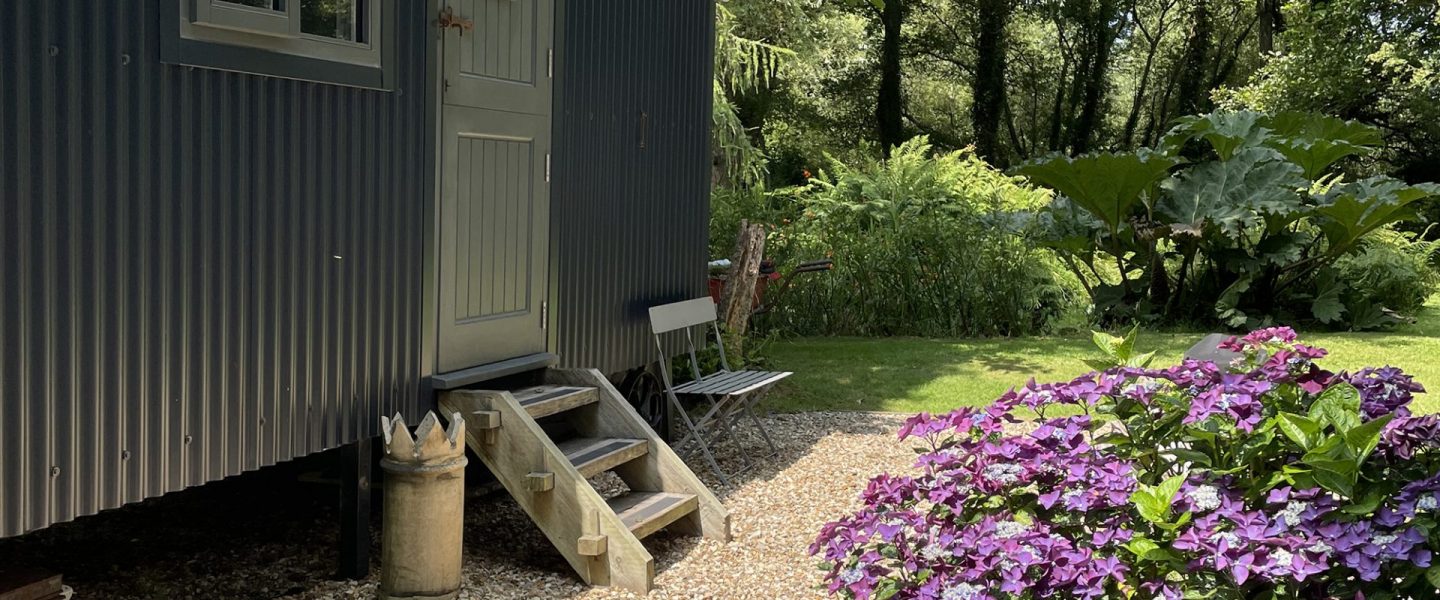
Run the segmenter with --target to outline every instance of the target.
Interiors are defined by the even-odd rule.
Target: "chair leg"
[[[722,422],[726,418],[730,411],[726,411],[723,403],[718,402],[711,396],[705,395],[710,404],[711,408],[700,417],[694,420],[694,426],[697,431],[715,431],[719,433],[724,433],[724,431],[714,425],[715,422]],[[712,443],[718,442],[721,438],[717,435],[710,438]],[[681,445],[688,441],[688,435],[675,445]]]
[[[775,446],[767,431],[755,413],[755,408],[759,401],[759,397],[752,397],[747,401],[745,412],[761,435],[766,444],[769,449],[772,456],[779,453]]]
[[[674,395],[668,395],[673,408],[680,416],[683,422],[690,431],[675,448],[689,440],[693,435],[697,445],[715,474],[726,488],[730,486],[730,482],[716,461],[706,441],[697,428],[695,422],[691,420],[688,413]]]
[[[716,414],[720,411],[721,407],[711,396],[706,395],[707,400],[710,402],[711,408],[700,417],[694,420],[694,428],[698,431],[710,429],[712,426],[710,422],[718,418]],[[688,441],[688,435],[684,438],[677,445],[683,444]]]
[[[736,448],[742,460],[742,471],[747,470],[752,466],[753,462],[749,452],[745,445],[735,432],[735,425],[741,417],[741,411],[735,409],[733,404],[732,407],[721,419],[729,438],[731,442]]]

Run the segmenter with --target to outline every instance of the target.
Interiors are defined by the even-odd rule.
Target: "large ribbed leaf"
[[[1383,143],[1383,137],[1379,129],[1365,124],[1316,113],[1285,111],[1268,116],[1262,123],[1278,137],[1317,140],[1323,139],[1343,141],[1362,146],[1377,146]]]
[[[1265,123],[1273,133],[1265,144],[1282,153],[1290,160],[1303,168],[1306,179],[1317,179],[1335,162],[1348,156],[1368,153],[1373,148],[1383,143],[1383,137],[1377,128],[1360,123],[1317,114],[1294,112],[1283,112],[1266,118]]]
[[[1236,232],[1246,220],[1258,214],[1285,214],[1298,210],[1302,200],[1297,190],[1306,184],[1300,176],[1300,168],[1286,161],[1273,149],[1248,147],[1239,150],[1228,160],[1200,164],[1163,183],[1166,193],[1155,206],[1155,214],[1178,233],[1200,236],[1207,224]]]
[[[1251,111],[1235,111],[1233,112],[1215,112],[1204,115],[1185,117],[1179,120],[1179,124],[1170,132],[1174,134],[1187,134],[1192,137],[1201,137],[1210,142],[1222,160],[1229,160],[1241,149],[1260,145],[1266,141],[1270,133],[1264,124],[1265,114]]]
[[[1414,203],[1422,199],[1440,194],[1440,185],[1432,184],[1409,185],[1393,178],[1379,176],[1336,186],[1320,197],[1316,212],[1323,217],[1320,224],[1333,253],[1348,250],[1361,237],[1388,224],[1418,217]]]
[[[1092,214],[1113,231],[1128,217],[1133,206],[1180,161],[1176,158],[1155,153],[1138,154],[1134,153],[1103,153],[1073,158],[1058,156],[1022,165],[1016,171],[1037,183],[1055,190]]]
[[[1369,153],[1369,148],[1342,141],[1322,140],[1274,139],[1268,145],[1283,154],[1286,158],[1302,168],[1304,177],[1311,180],[1318,179],[1336,161],[1349,156]]]

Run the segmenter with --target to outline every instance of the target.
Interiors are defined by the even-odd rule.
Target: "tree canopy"
[[[769,162],[771,184],[800,183],[804,169],[812,170],[828,159],[883,157],[893,145],[922,134],[942,150],[974,146],[978,155],[1002,168],[1056,152],[1072,155],[1156,146],[1178,118],[1219,108],[1318,112],[1379,125],[1388,139],[1387,150],[1373,158],[1371,171],[1388,171],[1410,181],[1435,179],[1440,149],[1440,5],[1428,0],[776,0],[722,0],[722,33],[787,51],[785,65],[750,85],[725,88],[738,128]]]

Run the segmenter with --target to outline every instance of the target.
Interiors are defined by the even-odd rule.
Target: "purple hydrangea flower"
[[[1411,460],[1422,452],[1440,446],[1440,415],[1432,415],[1420,417],[1403,417],[1394,419],[1388,423],[1382,433],[1381,440],[1376,449],[1377,455],[1394,460]]]
[[[1239,430],[1250,432],[1260,422],[1262,414],[1261,395],[1273,389],[1273,384],[1268,381],[1251,378],[1250,374],[1227,374],[1222,374],[1220,382],[1200,391],[1193,399],[1188,415],[1184,419],[1184,423],[1197,423],[1217,415],[1231,417]]]
[[[1029,382],[1006,392],[985,408],[961,408],[943,416],[923,413],[905,420],[898,437],[924,441],[910,474],[879,474],[861,492],[862,509],[824,526],[809,551],[826,561],[826,588],[834,595],[863,600],[888,590],[896,600],[1011,600],[1138,597],[1178,600],[1190,592],[1303,589],[1334,595],[1337,581],[1361,596],[1416,577],[1434,561],[1428,536],[1440,514],[1440,474],[1432,473],[1440,440],[1440,416],[1410,417],[1408,406],[1423,388],[1400,370],[1388,367],[1335,375],[1316,364],[1326,351],[1300,344],[1292,330],[1279,326],[1224,342],[1243,356],[1227,366],[1193,359],[1168,368],[1117,367],[1056,383]],[[1314,486],[1315,460],[1305,460],[1268,419],[1282,412],[1305,414],[1321,392],[1344,381],[1360,391],[1365,420],[1392,415],[1372,456],[1361,468],[1361,484],[1350,498]],[[1189,472],[1170,505],[1170,523],[1152,524],[1131,499],[1143,482],[1155,484],[1183,469]],[[1157,545],[1179,562],[1145,560],[1135,555]],[[1150,450],[1152,444],[1175,450],[1180,464]],[[1085,411],[1083,415],[1052,418],[1046,410],[1058,406],[1066,412]],[[1012,427],[1032,411],[1041,416],[1022,431]],[[1335,440],[1335,426],[1322,422],[1320,437]],[[1202,452],[1208,460],[1179,453],[1180,447]],[[1364,497],[1375,489],[1384,495],[1377,504]]]
[[[1361,409],[1367,419],[1375,419],[1385,415],[1393,414],[1400,418],[1411,415],[1408,406],[1412,402],[1414,393],[1424,393],[1426,389],[1398,368],[1387,366],[1379,368],[1365,368],[1351,375],[1342,374],[1340,377],[1358,389],[1362,402]]]

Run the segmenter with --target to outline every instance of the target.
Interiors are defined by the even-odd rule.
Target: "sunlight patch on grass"
[[[768,367],[795,372],[766,402],[770,409],[784,412],[823,411],[946,412],[960,406],[983,406],[1013,386],[1022,385],[1031,377],[1043,382],[1069,379],[1089,370],[1082,361],[1096,356],[1088,336],[1074,335],[1006,339],[814,338],[774,342],[767,350]],[[1380,332],[1300,332],[1304,340],[1332,351],[1322,363],[1333,370],[1389,365],[1400,367],[1437,391],[1416,400],[1420,412],[1436,412],[1440,405],[1440,297],[1422,310],[1417,322]],[[1158,351],[1157,365],[1176,363],[1188,347],[1201,337],[1203,333],[1141,332],[1139,348]]]

